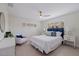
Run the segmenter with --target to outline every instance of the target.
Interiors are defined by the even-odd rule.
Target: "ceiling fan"
[[[44,11],[39,11],[40,18],[41,17],[49,17],[51,15],[45,14],[42,12]]]

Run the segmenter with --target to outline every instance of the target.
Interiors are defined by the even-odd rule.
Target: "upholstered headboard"
[[[52,31],[56,32],[58,31],[63,33],[61,35],[63,38],[64,32],[64,28],[48,28],[47,31],[49,31],[54,32]]]
[[[61,35],[63,38],[64,32],[64,22],[62,21],[58,22],[53,22],[55,23],[51,22],[53,23],[48,23],[47,33],[48,32],[54,32],[52,31],[56,32],[58,31],[63,33]]]

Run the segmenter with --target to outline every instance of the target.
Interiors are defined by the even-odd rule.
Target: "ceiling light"
[[[48,17],[51,16],[47,14],[43,15],[45,14],[41,11],[39,11],[40,18],[41,17]]]

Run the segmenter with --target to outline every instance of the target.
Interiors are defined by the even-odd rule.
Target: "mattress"
[[[55,49],[60,45],[62,41],[62,37],[60,36],[55,37],[43,35],[39,35],[41,36],[33,36],[31,40],[32,43],[31,43],[34,47],[38,48],[41,52],[45,51],[43,52],[48,53],[51,51],[49,50],[54,50]],[[55,48],[54,49],[54,47],[55,47]]]

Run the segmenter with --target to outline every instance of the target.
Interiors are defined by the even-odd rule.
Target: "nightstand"
[[[75,43],[76,41],[75,36],[64,35],[64,44],[67,44],[67,42],[72,42],[75,49],[76,44]]]

